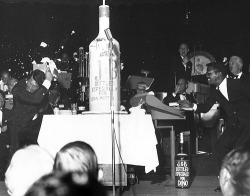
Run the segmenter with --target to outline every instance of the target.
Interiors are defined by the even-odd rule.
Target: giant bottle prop
[[[106,29],[109,29],[110,24],[109,17],[109,5],[100,5],[99,8],[99,33],[97,37],[90,43],[89,48],[89,76],[90,84],[89,105],[89,110],[97,112],[108,112],[112,110],[116,111],[120,111],[120,49],[118,41],[113,38],[109,40],[105,32]]]

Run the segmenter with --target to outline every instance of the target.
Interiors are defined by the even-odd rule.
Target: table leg
[[[171,158],[171,180],[175,180],[175,134],[173,126],[172,125],[170,132],[170,140],[171,152],[171,156],[170,154]]]

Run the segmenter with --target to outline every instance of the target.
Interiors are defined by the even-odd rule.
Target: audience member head
[[[5,103],[5,94],[1,89],[0,92],[0,109],[2,109],[4,107]]]
[[[137,85],[137,94],[141,94],[146,92],[147,86],[147,84],[146,83],[141,81],[142,82],[138,82]]]
[[[1,74],[1,78],[5,85],[6,84],[7,84],[8,81],[10,77],[10,73],[7,71],[3,71]]]
[[[221,169],[220,174],[220,184],[223,196],[245,196],[250,195],[250,153],[249,148],[241,147],[234,150],[227,154],[223,160]]]
[[[25,195],[26,196],[106,196],[107,194],[105,187],[92,176],[84,172],[61,172],[58,171],[51,173],[44,176],[34,183],[30,189],[29,189]]]
[[[65,146],[61,148],[59,152],[56,155],[54,165],[54,170],[65,171],[77,171],[86,172],[95,177],[96,179],[98,176],[98,164],[97,157],[92,147],[88,144],[84,142],[80,141],[76,141],[65,145]]]
[[[9,93],[12,94],[12,90],[15,85],[18,81],[16,78],[10,78],[7,83]]]
[[[229,62],[229,68],[231,73],[236,76],[237,75],[242,71],[243,66],[243,62],[242,58],[241,58],[238,56],[231,56]]]
[[[9,166],[5,174],[5,182],[8,192],[12,196],[23,196],[30,186],[37,180],[42,176],[49,173],[53,170],[53,166],[54,160],[52,156],[44,149],[37,145],[31,145],[26,147],[15,152],[12,158]]]
[[[211,85],[219,86],[226,76],[228,72],[227,73],[227,68],[223,64],[216,62],[211,62],[213,63],[209,63],[205,66],[207,66],[207,69],[206,76],[208,80],[208,84]]]
[[[182,93],[186,92],[186,90],[188,87],[188,83],[186,79],[184,78],[180,78],[177,83],[176,86],[177,89],[178,87],[178,93],[182,94]]]
[[[179,52],[182,57],[186,57],[189,51],[188,44],[183,42],[183,43],[180,44],[179,48]]]
[[[38,70],[34,70],[29,77],[27,81],[27,83],[26,90],[30,92],[31,93],[33,93],[38,90],[40,86],[42,86],[43,83],[45,79],[45,75],[43,71],[36,69]]]

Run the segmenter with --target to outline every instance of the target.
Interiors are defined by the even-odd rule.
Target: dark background
[[[121,55],[121,60],[124,64],[125,68],[121,73],[122,78],[121,83],[123,86],[129,75],[141,75],[140,70],[145,69],[150,71],[149,77],[156,78],[151,89],[155,91],[165,91],[170,59],[173,55],[178,54],[178,49],[180,41],[187,41],[190,47],[190,51],[204,51],[208,52],[218,60],[225,56],[229,56],[233,54],[241,56],[244,62],[245,70],[247,70],[249,62],[250,38],[250,1],[246,0],[157,0],[110,0],[105,3],[110,6],[110,27],[113,37],[120,43]],[[6,69],[11,69],[11,73],[14,77],[21,78],[27,75],[32,68],[31,62],[35,59],[38,63],[42,56],[47,56],[51,58],[61,58],[62,62],[59,66],[71,71],[77,67],[77,63],[73,60],[73,53],[78,51],[80,46],[84,47],[85,52],[88,52],[89,43],[98,35],[98,6],[102,4],[102,1],[96,0],[95,1],[81,0],[42,1],[16,0],[8,1],[0,0],[0,62],[1,70]],[[39,47],[42,41],[50,45],[46,48]],[[65,49],[59,49],[63,45]],[[72,31],[76,33],[71,35]]]

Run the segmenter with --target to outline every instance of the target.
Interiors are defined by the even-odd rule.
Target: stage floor
[[[125,190],[122,194],[122,196],[167,196],[165,195],[172,196],[199,196],[203,195],[204,196],[221,195],[221,193],[215,192],[214,189],[218,187],[219,184],[217,176],[196,176],[193,181],[191,187],[187,189],[176,189],[174,183],[168,180],[170,176],[165,176],[165,180],[162,176],[157,179],[157,177],[156,177],[151,180],[142,180],[137,184],[129,188],[129,190]]]
[[[218,178],[215,176],[196,176],[193,181],[191,187],[188,189],[179,189],[175,188],[173,182],[169,181],[169,176],[159,176],[153,175],[155,176],[149,177],[147,175],[147,179],[141,179],[139,183],[131,187],[128,186],[124,188],[123,192],[120,195],[125,196],[167,196],[165,195],[172,196],[202,196],[200,195],[207,196],[218,196],[222,193],[218,193],[213,190],[218,186]],[[3,181],[0,181],[0,196],[8,196],[5,185]],[[112,196],[112,187],[109,187],[109,195]],[[116,191],[117,196],[119,195]]]

